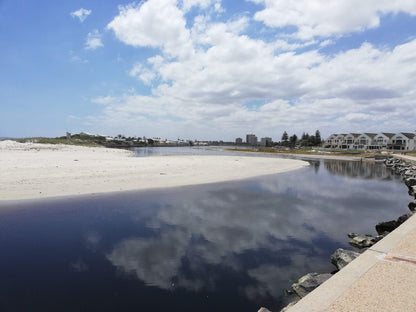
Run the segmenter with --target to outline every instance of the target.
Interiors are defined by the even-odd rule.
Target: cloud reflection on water
[[[226,184],[225,188],[212,187],[209,192],[196,190],[185,195],[163,198],[155,214],[146,220],[146,226],[154,231],[155,237],[129,237],[116,244],[107,257],[120,271],[133,274],[144,283],[164,289],[182,287],[191,290],[217,286],[221,277],[202,273],[213,266],[226,268],[245,277],[246,286],[240,286],[242,292],[250,298],[270,295],[277,298],[281,293],[282,285],[287,284],[304,272],[328,269],[329,261],[328,255],[339,246],[346,246],[346,232],[370,230],[369,224],[375,224],[374,217],[390,215],[389,208],[397,206],[400,184],[386,183],[381,180],[392,180],[388,171],[382,171],[378,167],[339,162],[324,162],[325,171],[315,162],[314,166],[297,171],[239,183],[237,187]]]

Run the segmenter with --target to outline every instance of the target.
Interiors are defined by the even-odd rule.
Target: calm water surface
[[[313,161],[310,166],[296,171],[243,181],[159,190],[51,200],[2,203],[0,207],[0,311],[223,311],[256,312],[262,305],[276,312],[287,302],[284,292],[294,280],[311,271],[328,272],[335,270],[328,258],[338,247],[348,247],[347,232],[375,234],[374,226],[377,222],[393,219],[407,212],[408,195],[405,185],[382,165],[337,161]]]

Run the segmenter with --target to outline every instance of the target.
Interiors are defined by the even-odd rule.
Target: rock
[[[412,211],[415,211],[416,209],[416,200],[413,201],[408,204],[408,208]]]
[[[415,171],[411,169],[406,170],[403,174],[404,176],[409,178],[410,177],[414,177],[415,173]]]
[[[407,220],[412,214],[405,214],[401,216],[396,220],[389,221],[385,222],[381,222],[376,225],[376,231],[380,234],[382,234],[386,232],[391,232]]]
[[[405,177],[404,182],[409,188],[416,185],[416,178],[412,177],[408,178],[406,178]]]
[[[381,222],[379,223],[375,226],[377,233],[382,234],[386,232],[391,232],[397,227],[397,223],[396,220],[390,220],[392,221]]]
[[[353,246],[359,248],[365,248],[374,245],[374,238],[370,235],[355,235],[351,240],[349,243]]]
[[[260,312],[272,312],[266,308],[262,307],[257,311]]]
[[[280,310],[280,312],[289,312],[291,307],[293,307],[297,302],[298,301],[294,301],[290,303],[287,305],[287,306]]]
[[[339,271],[343,268],[353,260],[361,254],[359,253],[351,250],[347,250],[340,248],[339,247],[331,256],[331,263],[335,265]]]
[[[312,291],[332,276],[331,274],[308,273],[308,274],[300,278],[298,282],[292,284],[292,287],[296,294],[302,298]]]
[[[416,186],[412,186],[408,188],[410,189],[409,190],[408,192],[410,196],[414,196],[416,199]]]
[[[381,235],[378,235],[373,238],[373,240],[374,244],[381,240],[381,239],[385,237],[385,234]]]
[[[411,214],[405,214],[401,216],[396,220],[397,227],[399,226],[406,221],[413,215]]]
[[[359,235],[360,234],[357,234],[353,232],[349,233],[346,235],[350,238],[353,238]]]

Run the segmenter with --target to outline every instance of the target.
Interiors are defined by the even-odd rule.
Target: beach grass
[[[57,145],[55,144],[74,145],[78,146],[95,147],[102,146],[95,140],[88,138],[72,138],[68,139],[65,137],[52,138],[40,137],[29,137],[31,138],[26,138],[12,139],[12,141],[15,141],[21,143],[33,143],[48,144],[52,144]]]

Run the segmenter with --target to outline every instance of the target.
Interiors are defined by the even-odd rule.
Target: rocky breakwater
[[[408,205],[411,213],[400,216],[398,219],[379,223],[374,227],[379,235],[375,236],[364,234],[349,233],[348,236],[350,239],[349,244],[354,247],[360,252],[338,248],[331,256],[331,262],[336,266],[337,270],[329,274],[308,273],[292,284],[293,291],[287,291],[288,294],[293,294],[296,298],[287,306],[280,311],[283,312],[290,312],[290,308],[298,301],[316,288],[321,284],[356,258],[364,251],[369,248],[395,229],[408,219],[416,211],[416,165],[408,163],[402,160],[392,157],[388,157],[384,162],[387,167],[392,169],[397,174],[401,175],[405,184],[408,188],[408,194],[415,198]],[[257,312],[271,312],[265,308],[262,308]]]
[[[414,200],[410,202],[408,206],[411,211],[414,212],[416,208],[416,165],[407,162],[393,157],[390,157],[385,160],[385,165],[390,168],[396,173],[402,176],[405,184],[408,188],[408,194],[414,198]]]

